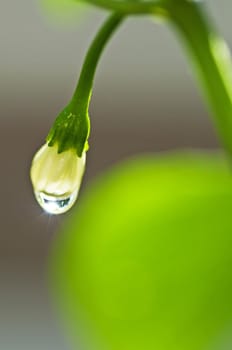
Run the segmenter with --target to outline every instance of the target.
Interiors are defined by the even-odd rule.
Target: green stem
[[[84,0],[84,1],[107,10],[114,11],[126,14],[142,15],[146,14],[150,14],[159,13],[159,10],[163,8],[163,1],[156,0],[152,1],[134,1],[128,0],[124,1],[112,0]]]
[[[202,5],[193,1],[181,0],[142,1],[97,0],[84,0],[90,3],[108,9],[120,11],[129,14],[154,14],[163,17],[169,18],[170,22],[176,27],[187,49],[191,59],[195,66],[206,97],[214,115],[214,119],[216,127],[227,150],[232,156],[232,66],[229,53],[225,43],[217,34],[210,20],[206,15]]]
[[[216,127],[227,150],[232,156],[232,66],[229,51],[225,43],[217,34],[206,14],[202,5],[192,2],[183,1],[174,3],[170,1],[167,7],[172,23],[177,29],[197,70],[199,78],[209,104],[213,112]]]
[[[75,148],[78,155],[81,155],[85,147],[89,132],[89,123],[88,112],[89,102],[91,97],[92,87],[96,67],[104,47],[114,31],[122,21],[126,13],[147,13],[169,18],[170,23],[177,29],[190,55],[192,61],[197,69],[200,80],[208,101],[214,113],[214,121],[225,146],[232,156],[232,68],[231,61],[228,50],[224,42],[217,34],[211,23],[205,14],[202,5],[190,0],[186,0],[140,1],[96,0],[85,0],[107,8],[113,7],[119,11],[111,16],[103,25],[94,40],[88,52],[83,66],[78,84],[71,101],[67,107],[61,112],[49,134],[47,139],[50,146],[57,142],[59,143],[59,153],[70,148]]]
[[[109,18],[103,25],[93,41],[87,53],[76,89],[70,102],[58,116],[48,134],[47,139],[48,145],[51,146],[58,144],[58,153],[71,149],[75,150],[75,151],[80,158],[83,152],[88,149],[88,139],[90,128],[90,124],[88,112],[89,103],[91,97],[93,81],[97,65],[102,52],[107,42],[115,30],[123,20],[124,16],[116,13],[109,16]]]
[[[87,113],[92,92],[92,87],[96,68],[103,50],[106,44],[115,30],[123,20],[124,16],[116,13],[114,13],[105,22],[93,41],[88,51],[83,65],[78,83],[71,102],[78,110]]]

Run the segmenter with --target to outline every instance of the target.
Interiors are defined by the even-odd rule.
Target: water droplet
[[[84,151],[82,156],[78,157],[75,150],[71,149],[58,154],[58,144],[50,147],[45,143],[35,155],[33,159],[30,173],[36,199],[41,207],[47,212],[51,214],[62,214],[69,210],[75,202],[80,188],[82,177],[85,169],[86,155]]]
[[[78,194],[78,193],[77,189],[76,191],[71,194],[70,194],[63,196],[53,194],[49,194],[42,192],[35,192],[35,196],[39,204],[47,213],[52,214],[60,214],[64,213],[70,209],[75,202]]]

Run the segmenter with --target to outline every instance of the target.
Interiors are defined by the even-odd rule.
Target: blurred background
[[[34,200],[29,177],[30,162],[33,155],[43,142],[54,119],[71,97],[83,59],[91,39],[106,13],[86,6],[68,23],[52,15],[52,11],[44,9],[44,5],[38,0],[22,0],[17,2],[5,1],[0,3],[0,101],[1,111],[0,124],[1,192],[0,265],[0,348],[6,350],[67,350],[69,346],[56,315],[49,292],[47,277],[47,258],[57,231],[65,217],[51,217],[43,213]],[[138,153],[157,152],[182,148],[204,148],[209,149],[218,147],[217,139],[207,111],[184,53],[173,31],[167,26],[145,18],[130,18],[122,26],[106,49],[97,72],[90,112],[92,124],[87,170],[81,195],[85,193],[85,186],[99,173],[116,162]],[[232,47],[231,23],[232,3],[228,0],[207,0],[208,9],[220,31]]]

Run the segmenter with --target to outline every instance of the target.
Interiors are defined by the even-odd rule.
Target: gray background
[[[49,294],[47,278],[47,259],[57,228],[65,217],[50,217],[43,213],[34,201],[28,174],[33,153],[42,144],[54,118],[71,97],[86,49],[96,29],[105,16],[105,12],[90,9],[80,18],[68,25],[60,24],[50,15],[45,14],[39,2],[34,0],[0,1],[0,157],[1,161],[0,204],[0,350],[49,350],[70,349],[61,328]],[[154,21],[143,18],[128,19],[108,46],[103,56],[97,73],[91,105],[92,130],[87,170],[82,191],[83,196],[85,186],[101,171],[120,160],[137,153],[152,152],[181,148],[210,148],[217,147],[217,140],[207,112],[184,54],[174,34],[166,25],[154,24]],[[208,0],[208,8],[218,27],[227,40],[232,46],[231,23],[232,4],[230,0]]]

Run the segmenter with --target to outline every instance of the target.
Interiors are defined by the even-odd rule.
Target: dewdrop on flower
[[[35,155],[33,159],[30,174],[35,196],[40,206],[47,212],[51,214],[62,214],[69,210],[75,202],[77,198],[83,174],[85,169],[86,155],[85,151],[83,152],[81,157],[78,157],[74,149],[70,149],[60,153],[58,153],[58,148],[57,144],[50,146],[44,144]]]

